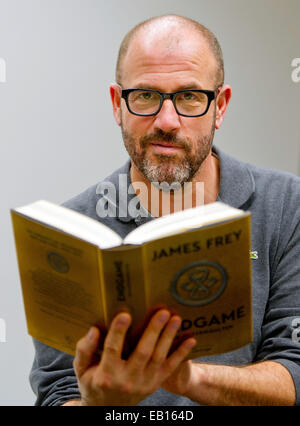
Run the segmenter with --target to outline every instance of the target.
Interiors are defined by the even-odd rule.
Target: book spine
[[[132,317],[132,323],[129,335],[129,344],[131,348],[136,341],[137,337],[141,332],[145,323],[146,309],[145,285],[143,259],[142,246],[135,246],[126,245],[113,249],[101,250],[101,262],[102,266],[101,271],[103,286],[102,290],[103,294],[105,322],[107,328],[116,314],[122,311],[129,312]]]

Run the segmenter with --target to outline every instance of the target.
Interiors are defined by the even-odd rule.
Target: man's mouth
[[[155,152],[162,154],[173,154],[178,152],[182,150],[183,148],[173,143],[167,142],[152,142],[148,145],[151,145]]]

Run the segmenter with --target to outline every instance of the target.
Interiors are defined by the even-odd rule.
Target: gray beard
[[[170,185],[175,184],[183,185],[183,183],[191,181],[210,152],[213,140],[215,127],[213,122],[210,134],[202,137],[197,142],[195,146],[199,148],[193,156],[191,152],[191,145],[187,140],[179,139],[172,134],[159,130],[153,134],[141,138],[138,142],[141,148],[141,153],[136,153],[136,145],[137,141],[125,131],[121,125],[125,147],[131,159],[139,171],[151,182],[155,182],[160,183],[165,182]],[[185,150],[186,154],[185,158],[179,161],[174,155],[164,155],[154,154],[158,162],[154,164],[146,157],[146,148],[149,143],[156,140],[175,143]]]

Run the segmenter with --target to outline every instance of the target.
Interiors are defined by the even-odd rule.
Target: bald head
[[[224,67],[222,51],[217,39],[211,31],[201,24],[191,19],[177,15],[163,15],[165,16],[154,17],[142,22],[136,26],[126,35],[121,44],[118,57],[116,69],[116,80],[118,84],[122,85],[126,69],[124,69],[125,59],[130,49],[134,49],[136,44],[142,41],[144,48],[158,46],[164,49],[166,53],[175,51],[179,44],[191,37],[198,39],[201,44],[206,43],[209,52],[213,57],[215,63],[214,72],[214,79],[216,88],[224,84]]]

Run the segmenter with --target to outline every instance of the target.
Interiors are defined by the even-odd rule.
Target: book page
[[[89,217],[67,208],[44,200],[41,200],[14,210],[33,219],[75,236],[81,239],[97,245],[102,249],[114,247],[122,244],[122,239],[117,233],[101,223]]]
[[[220,202],[216,202],[178,212],[158,218],[141,226],[127,235],[127,236],[124,240],[124,244],[140,244],[160,238],[162,238],[210,224],[216,223],[236,217],[245,214],[242,210],[231,207]]]

